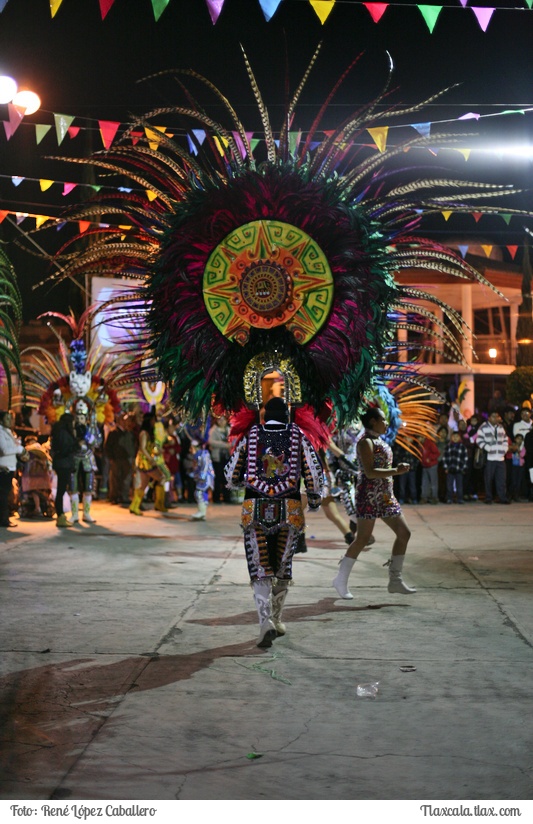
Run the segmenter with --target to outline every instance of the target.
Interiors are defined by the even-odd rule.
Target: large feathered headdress
[[[405,150],[444,141],[442,135],[420,136],[381,152],[368,145],[368,129],[417,112],[429,101],[408,108],[382,109],[386,92],[328,132],[318,131],[334,94],[357,61],[350,66],[331,91],[304,138],[291,131],[300,94],[318,54],[317,50],[275,132],[246,55],[245,62],[261,118],[264,142],[253,151],[246,128],[227,98],[209,81],[190,69],[174,74],[187,103],[157,110],[134,124],[117,145],[84,161],[129,178],[132,189],[103,196],[71,216],[111,221],[92,230],[92,243],[73,261],[68,253],[63,270],[68,275],[105,272],[137,279],[140,287],[127,299],[131,316],[139,330],[138,346],[143,358],[150,352],[158,375],[167,382],[172,402],[193,420],[206,415],[214,403],[229,412],[244,404],[257,407],[261,403],[260,377],[275,369],[285,377],[286,397],[292,404],[308,404],[318,413],[329,399],[339,426],[353,419],[367,389],[380,374],[384,380],[408,380],[410,368],[398,354],[397,331],[403,327],[409,334],[409,347],[438,348],[461,360],[462,317],[426,291],[401,285],[397,276],[405,269],[429,270],[480,282],[484,279],[451,249],[416,233],[423,215],[444,210],[468,211],[470,198],[502,193],[501,187],[424,176],[424,171],[407,166]],[[224,112],[224,122],[211,118],[187,88],[192,81],[206,86]],[[196,127],[189,132],[190,149],[181,137],[171,137],[156,123],[176,117]],[[427,307],[433,301],[446,310],[454,331]]]

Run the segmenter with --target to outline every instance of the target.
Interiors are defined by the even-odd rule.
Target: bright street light
[[[494,361],[496,358],[498,353],[496,348],[490,348],[488,351],[489,357]]]
[[[19,90],[16,81],[12,78],[3,74],[0,78],[0,104],[4,104],[11,103],[19,109],[23,115],[30,115],[36,112],[40,108],[41,102],[39,97],[35,92],[28,90]]]
[[[0,76],[0,104],[5,104],[12,101],[14,97],[17,92],[17,85],[16,81],[12,78],[8,76]]]

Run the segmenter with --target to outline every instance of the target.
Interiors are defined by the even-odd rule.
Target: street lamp
[[[496,348],[489,348],[488,353],[492,361],[493,369],[495,365],[496,358],[498,353]],[[495,385],[494,374],[494,368],[492,373],[492,399],[494,400]]]
[[[16,82],[13,78],[4,75],[0,77],[0,104],[5,104],[12,103],[23,115],[30,115],[36,112],[40,107],[41,102],[39,97],[35,92],[28,90],[19,90]]]

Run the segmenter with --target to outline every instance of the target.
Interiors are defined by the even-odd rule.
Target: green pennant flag
[[[161,15],[168,5],[170,0],[151,0],[153,9],[154,17],[156,22],[158,21]]]
[[[509,225],[512,217],[512,215],[508,213],[500,213],[500,217],[505,221],[507,225]]]
[[[51,125],[35,124],[36,136],[36,141],[38,145],[51,128]]]
[[[429,29],[430,33],[432,33],[436,23],[439,15],[443,7],[442,6],[422,5],[417,5]]]
[[[54,112],[54,117],[57,137],[58,145],[60,145],[68,131],[69,126],[71,125],[74,119],[74,116],[69,116],[61,114],[55,114]]]

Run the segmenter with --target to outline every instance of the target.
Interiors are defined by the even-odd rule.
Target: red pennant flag
[[[130,135],[132,142],[133,145],[136,145],[139,140],[143,137],[144,133],[139,131],[134,131],[130,132]]]
[[[112,143],[117,131],[120,124],[119,122],[107,121],[100,120],[99,123],[100,132],[105,149],[109,149]]]
[[[0,223],[2,223],[9,213],[9,211],[7,210],[0,210]]]
[[[481,212],[473,212],[472,215],[477,223],[483,215],[483,213]]]
[[[90,226],[90,221],[78,221],[80,233],[84,233]]]
[[[387,3],[371,2],[367,2],[362,4],[366,7],[375,23],[379,22],[381,18],[389,4]]]
[[[102,21],[104,19],[112,6],[115,0],[99,0]]]
[[[81,127],[77,126],[69,126],[67,130],[68,134],[71,139],[75,138],[79,133]]]
[[[517,245],[509,245],[505,248],[507,248],[510,254],[512,259],[514,260],[518,247]]]

